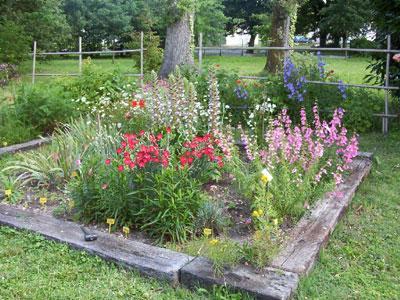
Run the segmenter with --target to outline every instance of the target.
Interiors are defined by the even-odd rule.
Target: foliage
[[[330,33],[337,37],[343,37],[346,41],[348,37],[359,33],[370,23],[372,12],[371,5],[368,5],[368,1],[362,0],[355,0],[351,1],[343,0],[334,0],[326,7],[321,10],[323,17],[320,23],[322,30]]]
[[[55,86],[39,85],[32,86],[23,84],[17,92],[14,101],[14,108],[19,120],[23,123],[33,127],[36,130],[43,134],[48,134],[52,132],[58,123],[65,122],[75,115],[74,105],[69,98],[69,94],[65,92],[63,88]]]
[[[0,63],[11,63],[13,64],[18,63],[27,58],[27,55],[29,51],[29,37],[21,26],[10,21],[2,21],[0,18]],[[8,70],[1,70],[0,80],[2,81],[8,77],[4,72]],[[2,82],[0,85],[5,85]]]
[[[240,178],[247,177],[246,181],[251,183],[240,186],[243,192],[253,200],[254,216],[258,218],[265,216],[269,222],[282,218],[299,218],[310,203],[311,199],[316,199],[319,193],[324,190],[324,181],[329,183],[333,181],[325,178],[331,178],[338,185],[342,180],[343,172],[348,169],[352,160],[357,154],[358,142],[355,136],[348,138],[346,128],[342,126],[343,112],[336,109],[331,122],[321,121],[316,107],[313,108],[314,115],[313,126],[309,125],[305,110],[301,109],[301,125],[292,127],[292,122],[285,109],[272,123],[271,127],[265,135],[267,148],[258,147],[255,140],[242,133],[242,141],[245,147],[247,159],[254,165],[255,172],[249,177],[245,175],[240,167],[232,170]]]
[[[82,160],[94,153],[107,155],[114,150],[115,141],[113,136],[115,132],[94,122],[89,118],[78,118],[69,125],[57,130],[53,137],[51,145],[37,151],[19,154],[14,160],[8,162],[4,172],[17,176],[17,181],[22,185],[35,184],[51,188],[55,188],[62,187],[66,181],[76,176]]]
[[[202,0],[197,2],[196,12],[194,26],[194,32],[196,40],[198,41],[199,33],[203,33],[203,45],[207,46],[212,45],[219,45],[224,42],[225,32],[225,25],[228,19],[224,14],[224,9],[223,0]]]
[[[387,35],[391,33],[391,49],[400,49],[400,40],[399,36],[400,28],[400,21],[397,14],[394,12],[400,9],[400,0],[394,0],[387,1],[381,0],[371,0],[374,7],[375,8],[374,21],[378,29],[376,38],[376,42],[379,46],[379,48],[387,48]],[[373,54],[373,60],[368,69],[373,73],[365,77],[370,82],[379,83],[383,85],[385,81],[386,71],[386,55],[380,54]],[[392,53],[390,63],[390,74],[389,78],[391,86],[400,86],[400,62],[393,59],[394,55]],[[392,92],[396,97],[400,96],[400,91],[394,91]]]
[[[2,1],[0,4],[0,21],[2,29],[5,23],[4,28],[6,35],[1,36],[0,40],[4,42],[4,47],[9,55],[17,55],[23,59],[28,58],[27,54],[32,41],[37,41],[39,48],[43,49],[52,50],[64,46],[69,34],[69,26],[66,21],[65,15],[62,12],[60,1],[56,0],[23,0],[19,1]],[[14,60],[18,64],[21,60]],[[11,50],[11,46],[16,48]]]
[[[144,37],[143,44],[145,49],[144,54],[144,73],[148,73],[152,71],[158,71],[161,65],[163,57],[163,49],[160,48],[160,37],[155,34],[157,33],[151,32],[145,32]],[[131,34],[132,41],[126,44],[126,47],[130,49],[140,49],[140,32],[136,32]],[[140,53],[134,53],[133,55],[136,65],[136,67],[140,68],[140,61],[141,63]]]
[[[105,0],[68,0],[63,3],[64,12],[71,27],[72,34],[75,40],[81,35],[83,43],[83,50],[98,50],[102,49],[104,40],[107,47],[114,48],[115,41],[131,30],[130,22],[131,22],[130,10],[133,1],[115,0],[117,1]]]
[[[110,72],[106,73],[102,72],[89,59],[85,61],[82,75],[71,83],[69,81],[64,88],[71,93],[72,102],[76,103],[78,111],[85,114],[88,113],[99,116],[105,122],[110,124],[114,123],[118,120],[122,119],[123,111],[129,106],[132,95],[136,88],[135,82],[129,82],[117,68]]]
[[[186,152],[169,144],[173,137],[169,137],[169,132],[165,137],[160,133],[156,135],[142,131],[139,135],[133,134],[126,134],[115,154],[105,159],[95,155],[82,164],[79,177],[70,183],[70,191],[75,200],[79,212],[84,219],[101,222],[110,217],[116,218],[118,226],[125,225],[137,227],[160,240],[169,239],[176,241],[185,240],[195,232],[193,226],[195,217],[204,197],[200,191],[200,183],[193,172],[197,160],[201,160],[201,156],[197,156],[189,163],[182,163],[182,158],[186,156]],[[206,168],[201,172],[207,172]],[[214,159],[210,157],[210,162]]]

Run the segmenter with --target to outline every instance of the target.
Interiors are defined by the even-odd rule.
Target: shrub
[[[85,114],[88,113],[96,115],[102,118],[104,122],[114,123],[118,120],[123,119],[123,113],[129,105],[133,93],[136,89],[136,82],[131,82],[117,69],[110,72],[104,72],[99,69],[89,59],[85,61],[82,75],[71,83],[66,84],[65,89],[70,92],[72,101],[76,104],[78,111]]]
[[[152,71],[158,71],[161,66],[163,58],[163,50],[160,46],[160,37],[153,32],[146,32],[144,35],[144,39],[143,44],[145,49],[144,54],[144,73],[148,73]],[[140,49],[140,32],[135,32],[131,35],[132,41],[126,44],[127,48],[132,49]],[[137,68],[140,69],[140,53],[133,53],[133,57]]]
[[[30,49],[30,37],[26,33],[22,27],[10,21],[5,21],[1,20],[0,23],[0,63],[6,63],[17,64],[24,60],[28,58],[28,54]]]
[[[33,86],[29,85],[23,85],[17,92],[14,101],[15,112],[19,120],[24,124],[33,128],[43,134],[49,134],[56,128],[57,124],[70,120],[76,113],[74,105],[72,101],[70,101],[70,95],[61,87],[56,86],[38,85]]]

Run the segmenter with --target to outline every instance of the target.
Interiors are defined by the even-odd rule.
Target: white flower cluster
[[[146,107],[153,125],[159,127],[169,127],[177,129],[185,135],[190,136],[196,133],[196,129],[198,125],[200,112],[202,108],[197,99],[197,94],[194,85],[181,76],[179,72],[174,75],[170,75],[167,81],[158,80],[154,78],[151,85],[145,88],[144,96],[146,100]]]
[[[130,84],[126,84],[120,88],[117,87],[112,89],[107,88],[103,86],[99,87],[97,91],[89,99],[89,96],[83,96],[77,99],[71,100],[78,104],[77,110],[87,112],[100,116],[102,119],[113,116],[115,112],[121,111],[126,109],[129,105],[129,101],[135,86]]]

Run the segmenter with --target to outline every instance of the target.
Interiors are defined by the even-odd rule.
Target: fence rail
[[[389,113],[389,91],[400,90],[400,88],[396,86],[390,86],[390,81],[389,74],[391,54],[396,53],[400,53],[400,50],[391,48],[391,36],[387,35],[387,49],[370,49],[348,48],[328,48],[306,47],[244,47],[243,45],[240,47],[229,47],[225,46],[215,47],[207,47],[203,46],[202,32],[200,33],[198,43],[200,44],[194,49],[198,51],[199,68],[201,71],[203,58],[203,51],[210,50],[219,50],[221,56],[223,50],[241,50],[243,55],[244,51],[251,50],[273,50],[284,51],[288,53],[292,51],[296,51],[300,52],[305,51],[324,51],[343,52],[347,55],[348,52],[379,53],[386,53],[385,85],[354,84],[338,82],[326,82],[322,81],[304,80],[308,84],[327,85],[352,87],[384,90],[385,92],[384,112],[379,114],[372,114],[382,118],[382,132],[386,135],[388,132],[388,118],[395,118],[400,116],[398,115]],[[265,80],[269,77],[253,76],[239,76],[243,79],[258,80]]]
[[[97,51],[82,51],[82,39],[83,38],[79,37],[78,44],[79,51],[72,51],[50,52],[37,52],[37,43],[35,40],[33,46],[33,52],[29,54],[33,57],[32,64],[32,84],[36,83],[35,82],[35,77],[72,76],[80,76],[82,73],[83,55],[96,54],[116,54],[123,53],[121,54],[130,53],[140,53],[140,73],[138,74],[126,73],[122,75],[133,77],[141,77],[141,85],[143,85],[144,65],[144,51],[146,50],[143,46],[143,41],[144,37],[143,32],[141,32],[140,43],[140,48],[138,49],[107,50]],[[55,73],[36,73],[36,58],[39,56],[51,56],[53,55],[79,55],[79,60],[78,65],[79,69],[79,73],[67,73],[63,74]]]

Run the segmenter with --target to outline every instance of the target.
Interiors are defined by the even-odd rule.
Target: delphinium
[[[321,79],[324,79],[325,77],[325,68],[324,68],[326,64],[323,60],[322,57],[320,50],[319,52],[318,50],[317,55],[318,62],[317,64],[319,72],[319,75]]]
[[[289,99],[294,99],[300,102],[304,102],[304,94],[307,92],[304,86],[306,80],[304,76],[300,75],[300,73],[290,58],[286,58],[284,62],[284,68],[283,73],[284,85],[289,93]]]

